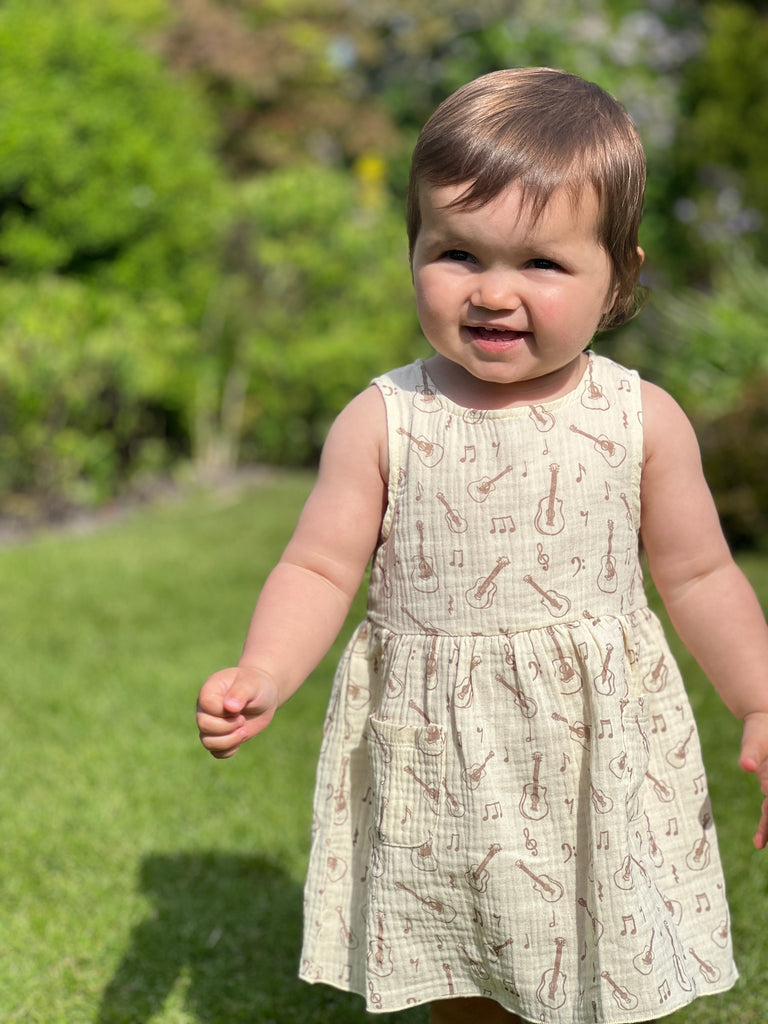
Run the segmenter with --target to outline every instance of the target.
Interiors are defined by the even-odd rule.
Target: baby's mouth
[[[469,332],[474,342],[484,348],[490,350],[496,347],[510,347],[522,341],[525,336],[526,332],[507,328],[496,328],[477,325],[468,327]]]

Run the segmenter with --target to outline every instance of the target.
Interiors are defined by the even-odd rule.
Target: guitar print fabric
[[[590,354],[584,379],[573,392],[549,404],[495,411],[463,409],[437,391],[421,361],[376,380],[386,405],[391,467],[387,510],[371,573],[368,614],[347,645],[335,679],[324,731],[315,800],[301,977],[362,994],[370,1012],[395,1011],[439,998],[485,995],[534,1023],[571,1024],[648,1021],[672,1012],[700,995],[724,991],[735,982],[728,909],[696,728],[683,684],[657,620],[646,605],[638,552],[639,498],[643,443],[639,378],[608,359]]]

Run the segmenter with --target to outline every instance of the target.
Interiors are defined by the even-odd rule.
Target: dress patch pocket
[[[369,748],[372,782],[374,825],[379,841],[385,845],[410,848],[423,846],[428,840],[438,821],[445,752],[445,734],[436,726],[419,727],[403,725],[370,717],[369,722]]]

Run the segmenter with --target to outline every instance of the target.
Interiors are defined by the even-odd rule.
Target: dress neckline
[[[530,415],[531,409],[552,411],[567,405],[573,401],[583,387],[590,373],[598,361],[605,358],[588,349],[584,354],[587,358],[583,373],[572,388],[564,394],[550,400],[541,402],[531,402],[498,409],[486,409],[460,404],[448,396],[435,382],[426,365],[426,360],[420,358],[415,364],[421,371],[424,381],[424,388],[429,390],[460,415],[473,414],[487,418],[512,418]]]

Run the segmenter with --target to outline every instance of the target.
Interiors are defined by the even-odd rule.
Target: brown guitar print
[[[412,777],[417,784],[423,789],[433,806],[432,809],[437,814],[437,807],[440,797],[438,788],[429,784],[426,780],[418,776],[412,766],[408,765],[403,768],[404,773]]]
[[[443,403],[432,384],[425,367],[422,363],[421,369],[422,377],[422,385],[415,385],[415,394],[412,401],[413,406],[419,411],[430,414],[438,411],[443,408]]]
[[[620,986],[610,975],[607,971],[602,971],[601,976],[608,982],[612,989],[612,995],[619,1009],[626,1011],[632,1011],[638,1006],[638,999],[636,995],[624,987]]]
[[[668,676],[668,669],[665,662],[665,655],[661,654],[653,669],[646,674],[643,680],[644,688],[649,692],[655,693],[661,691],[665,687]]]
[[[496,488],[496,484],[503,476],[512,471],[513,465],[508,465],[501,472],[492,478],[485,476],[478,480],[471,482],[467,485],[467,491],[469,495],[476,503],[483,503]]]
[[[463,782],[471,789],[475,791],[486,774],[488,761],[495,756],[495,751],[491,750],[482,763],[476,762],[470,767],[463,769],[462,774]]]
[[[636,955],[633,959],[633,967],[639,973],[646,976],[652,972],[654,963],[653,948],[655,933],[655,929],[653,929],[648,944],[642,952]]]
[[[570,656],[565,656],[553,626],[547,626],[546,630],[556,650],[557,657],[553,659],[553,665],[556,671],[562,695],[573,695],[581,691],[583,684],[581,675],[574,665],[574,659]]]
[[[529,820],[541,820],[549,814],[549,806],[546,799],[547,787],[539,784],[539,775],[541,762],[544,754],[538,752],[533,754],[534,765],[532,782],[524,785],[519,807],[521,815]]]
[[[584,749],[589,750],[591,738],[591,727],[580,721],[572,723],[565,717],[556,712],[552,712],[552,719],[565,723],[568,727],[571,735]]]
[[[419,536],[419,554],[412,557],[414,567],[411,573],[411,581],[415,589],[423,593],[434,593],[439,587],[439,582],[432,560],[426,557],[424,551],[424,522],[420,520],[415,523]]]
[[[491,860],[501,851],[502,847],[498,843],[493,843],[489,848],[488,852],[479,864],[469,869],[466,873],[466,877],[469,884],[476,892],[486,892],[490,876],[487,867]]]
[[[428,468],[433,468],[440,463],[444,455],[444,448],[436,442],[431,441],[424,436],[416,437],[412,434],[403,428],[399,427],[397,433],[407,437],[410,442],[410,450],[415,453],[423,464]]]
[[[592,364],[590,360],[588,367],[588,378],[583,392],[581,398],[581,403],[585,408],[596,411],[607,411],[610,407],[610,403],[604,392],[602,387],[594,382],[593,376]]]
[[[698,964],[700,973],[704,979],[709,984],[715,984],[720,980],[721,974],[720,970],[710,962],[702,959],[693,948],[689,947],[688,951]]]
[[[608,520],[608,532],[607,551],[605,556],[601,560],[601,568],[597,580],[597,584],[598,588],[601,592],[611,594],[616,592],[618,584],[618,580],[616,568],[616,561],[612,554],[612,550],[614,530],[614,521]]]
[[[456,910],[451,906],[442,902],[441,900],[428,896],[423,896],[413,890],[400,881],[395,881],[395,888],[405,892],[412,896],[429,914],[438,920],[446,923],[450,923],[456,918],[457,914]]]
[[[458,681],[454,689],[453,703],[456,708],[467,709],[472,705],[474,697],[472,677],[474,670],[482,664],[482,659],[478,656],[473,656],[470,663],[468,676],[460,683]]]
[[[369,971],[376,976],[382,978],[388,977],[393,973],[394,967],[391,949],[383,940],[384,915],[378,911],[378,928],[377,937],[369,943],[368,958]]]
[[[598,452],[612,468],[617,468],[624,462],[627,452],[625,447],[618,442],[613,441],[603,434],[596,436],[580,429],[576,425],[572,424],[569,430],[594,442],[594,450]]]
[[[477,578],[475,585],[467,590],[465,595],[467,603],[472,607],[479,610],[487,609],[493,604],[497,591],[495,580],[499,573],[510,564],[510,559],[502,555],[498,560],[493,570],[485,577]]]
[[[541,896],[543,900],[549,903],[553,903],[557,902],[562,898],[564,891],[562,884],[545,874],[537,874],[530,870],[522,860],[518,860],[515,865],[528,876],[533,883],[534,891]]]
[[[647,770],[645,776],[651,782],[655,794],[660,801],[664,803],[668,803],[673,801],[675,796],[675,790],[664,781],[654,776]]]
[[[535,528],[540,534],[554,536],[562,532],[566,525],[563,513],[563,500],[556,497],[559,465],[553,463],[550,467],[551,479],[549,492],[539,501],[537,513],[534,520]]]
[[[555,423],[555,419],[553,415],[542,406],[529,405],[529,416],[539,432],[545,433],[551,430]]]
[[[550,1009],[558,1009],[566,1003],[566,995],[565,984],[567,976],[561,967],[563,951],[566,941],[562,936],[555,939],[556,950],[554,964],[552,968],[545,970],[541,977],[540,983],[537,989],[537,997],[541,1004]]]
[[[595,677],[593,681],[595,689],[599,694],[606,696],[612,696],[615,692],[615,675],[609,668],[610,661],[614,650],[612,644],[606,643],[606,654],[603,662],[602,671]]]
[[[711,826],[712,820],[709,815],[705,815],[701,823],[702,830],[702,834],[701,838],[695,841],[691,849],[685,858],[686,864],[691,871],[701,871],[707,868],[710,862],[710,854],[711,846],[706,834],[706,830]]]
[[[446,510],[445,517],[446,522],[451,532],[458,534],[466,532],[468,525],[467,520],[459,513],[457,509],[451,506],[446,497],[442,492],[438,492],[436,496]]]
[[[523,716],[528,719],[533,718],[537,714],[538,706],[534,698],[530,697],[520,688],[516,687],[505,679],[500,673],[496,673],[495,677],[498,682],[512,693],[514,701]]]
[[[695,732],[695,727],[691,726],[690,730],[687,737],[666,753],[665,759],[670,766],[676,769],[681,769],[685,766],[687,759],[687,748],[693,737]]]
[[[529,574],[523,577],[523,581],[530,585],[542,598],[541,603],[552,615],[559,618],[567,615],[571,607],[571,602],[564,596],[553,590],[544,590]]]

